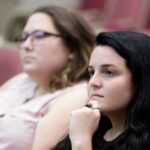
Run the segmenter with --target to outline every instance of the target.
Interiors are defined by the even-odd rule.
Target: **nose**
[[[28,51],[32,51],[33,49],[33,41],[31,37],[28,37],[20,46],[20,48],[25,50]]]
[[[89,84],[90,87],[95,88],[101,88],[102,86],[102,82],[101,77],[97,75],[93,75],[91,79],[90,79],[88,84]]]

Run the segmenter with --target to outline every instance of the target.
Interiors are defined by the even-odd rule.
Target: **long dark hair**
[[[120,31],[116,32],[104,32],[99,34],[96,39],[96,46],[102,45],[106,45],[111,47],[122,57],[126,60],[126,65],[130,71],[132,75],[133,95],[127,111],[126,121],[127,125],[127,128],[124,133],[114,140],[107,146],[106,146],[105,150],[142,150],[140,149],[149,150],[150,148],[150,37],[142,33],[122,31],[123,32]],[[100,142],[98,141],[100,140],[95,137],[95,141]],[[99,132],[98,129],[97,132]]]
[[[132,75],[133,96],[129,105],[126,117],[127,128],[123,133],[114,140],[110,142],[106,142],[101,146],[103,140],[102,136],[103,136],[105,131],[111,127],[111,124],[108,119],[102,116],[99,127],[93,137],[93,150],[142,150],[140,149],[146,150],[150,150],[150,37],[142,33],[124,31],[124,32],[119,31],[117,32],[103,32],[98,35],[96,39],[95,46],[106,45],[111,47],[122,57],[126,60],[126,66],[130,71]],[[66,139],[61,142],[56,146],[56,150],[71,150],[71,144],[69,140],[69,135]]]

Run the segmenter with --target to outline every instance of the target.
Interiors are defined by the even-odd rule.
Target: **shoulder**
[[[71,112],[82,107],[83,107],[88,99],[87,94],[87,84],[85,83],[80,83],[73,86],[69,87],[68,87],[59,91],[57,91],[56,95],[58,96],[54,97],[53,103],[49,103],[48,111],[46,113],[40,120],[38,123],[36,130],[35,138],[33,146],[36,149],[38,146],[38,149],[50,149],[53,147],[60,141],[68,134],[68,130]],[[50,140],[44,140],[40,137],[49,137],[46,139],[52,139]]]
[[[81,82],[83,83],[79,83],[73,86],[67,88],[62,91],[61,94],[58,95],[53,102],[53,103],[50,104],[50,106],[49,110],[51,111],[56,108],[58,109],[56,110],[67,110],[72,111],[76,109],[78,109],[84,106],[88,100],[87,87],[87,83],[85,82]]]
[[[57,98],[62,100],[60,101],[57,102],[60,103],[63,101],[68,103],[72,103],[74,101],[78,103],[78,101],[82,103],[82,101],[84,102],[88,99],[87,88],[87,84],[86,82],[83,82],[79,83],[73,86],[69,87],[64,90],[63,94],[60,94],[62,95]]]
[[[68,87],[65,89],[64,89],[62,93],[65,93],[61,95],[64,95],[62,96],[68,95],[66,96],[71,96],[72,97],[74,95],[79,96],[79,95],[83,96],[87,96],[87,82],[81,82],[79,83],[78,83],[70,87]]]
[[[39,147],[39,141],[41,141],[47,145],[49,145],[49,148],[54,146],[55,145],[65,137],[68,133],[68,129],[71,112],[84,106],[88,99],[87,92],[87,83],[80,83],[73,86],[65,88],[65,89],[59,91],[60,93],[59,95],[55,97],[54,103],[50,103],[48,112],[44,115],[44,116],[39,122],[37,126],[35,142],[36,147]],[[52,140],[48,141],[48,144],[40,139],[42,134],[50,139]],[[43,145],[42,148],[40,149],[43,149]]]
[[[29,78],[27,74],[25,73],[21,73],[13,77],[3,84],[0,88],[0,90],[4,90],[11,86],[15,83],[15,84],[19,82],[21,82]]]

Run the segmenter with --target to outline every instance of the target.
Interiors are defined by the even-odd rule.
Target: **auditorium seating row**
[[[20,57],[19,51],[13,48],[0,48],[0,86],[6,81],[10,78],[19,73],[22,72],[22,67]]]
[[[77,8],[88,22],[96,28],[102,30],[124,30],[139,31],[144,32],[148,34],[150,34],[150,1],[148,0],[80,0],[80,2],[78,8]]]

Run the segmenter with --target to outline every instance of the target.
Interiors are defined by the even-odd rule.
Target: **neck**
[[[37,97],[47,93],[50,91],[49,85],[50,79],[48,75],[47,76],[41,72],[42,73],[37,72],[39,73],[35,72],[27,72],[27,73],[31,79],[35,82],[36,82],[37,86],[36,90],[35,88],[34,96],[32,97]]]
[[[38,97],[44,94],[49,93],[49,89],[47,87],[47,89],[43,87],[39,86],[38,86],[35,91],[34,96],[34,97]]]
[[[115,139],[116,138],[125,131],[126,125],[125,121],[126,117],[126,115],[125,111],[120,111],[122,112],[118,112],[112,113],[112,114],[108,116],[111,121],[112,125],[112,128],[107,131],[104,136],[104,139],[107,141],[111,141]]]
[[[42,73],[37,72],[39,73],[34,72],[36,73],[27,73],[32,80],[37,83],[38,87],[43,88],[41,89],[46,89],[47,90],[49,88],[50,76],[46,75]]]

